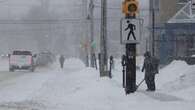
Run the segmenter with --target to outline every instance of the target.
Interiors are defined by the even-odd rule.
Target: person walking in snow
[[[112,71],[114,63],[114,59],[112,55],[111,55],[109,59],[110,66],[109,77],[112,78]]]
[[[156,90],[155,83],[155,74],[159,73],[158,72],[158,67],[155,67],[159,65],[156,63],[158,63],[156,58],[151,56],[151,53],[147,51],[144,55],[145,59],[144,58],[144,63],[142,68],[142,72],[146,71],[145,72],[145,81],[147,85],[147,89],[148,87],[147,91],[154,91]]]
[[[111,69],[114,69],[114,58],[111,54],[110,59],[110,63]]]
[[[65,59],[63,55],[61,55],[59,59],[61,69],[62,68],[63,69]]]

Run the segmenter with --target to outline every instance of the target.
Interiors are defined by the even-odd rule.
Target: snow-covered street
[[[0,0],[0,110],[195,110],[195,0]]]
[[[195,79],[195,74],[193,74],[194,66],[187,66],[184,62],[176,61],[171,64],[160,71],[160,73],[157,77],[157,90],[155,93],[145,92],[146,88],[144,84],[140,87],[136,93],[126,96],[123,88],[122,87],[122,77],[120,69],[120,60],[117,64],[113,74],[113,79],[105,78],[100,78],[98,73],[95,69],[89,68],[84,67],[84,65],[80,60],[76,59],[70,59],[65,61],[65,68],[62,70],[60,69],[58,64],[46,69],[38,69],[34,72],[19,71],[12,73],[7,72],[5,60],[1,65],[3,65],[0,71],[0,109],[3,110],[73,110],[77,109],[84,110],[117,110],[121,109],[126,110],[132,109],[139,110],[147,109],[146,110],[152,109],[165,110],[194,110],[195,98],[195,81],[192,79]],[[143,73],[137,71],[137,83],[143,78]],[[184,88],[180,88],[182,84]],[[182,82],[178,80],[183,80]]]

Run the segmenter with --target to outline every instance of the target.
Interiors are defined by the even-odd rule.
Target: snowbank
[[[172,85],[181,85],[182,87],[181,83],[185,83],[185,81],[190,81],[192,84],[194,79],[193,75],[195,71],[195,66],[191,66],[186,64],[186,62],[182,61],[173,61],[173,62],[162,69],[161,68],[160,73],[157,80],[158,80],[158,86],[162,87],[162,88],[164,87],[165,88]],[[175,83],[180,83],[178,84]]]
[[[160,71],[159,75],[157,75],[157,87],[166,92],[176,96],[181,97],[184,99],[189,100],[195,100],[195,65],[187,65],[186,62],[182,61],[173,61],[173,62],[162,69]]]

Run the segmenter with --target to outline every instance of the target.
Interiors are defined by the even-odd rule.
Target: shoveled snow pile
[[[159,81],[159,86],[162,86],[162,84],[169,83],[172,81],[174,81],[179,78],[185,74],[189,73],[189,72],[193,71],[193,67],[192,69],[191,66],[187,65],[184,61],[174,61],[162,69],[160,71],[159,77],[161,77],[157,80]]]
[[[159,75],[157,79],[157,87],[170,93],[171,92],[176,95],[187,99],[194,100],[195,100],[195,69],[195,65],[187,65],[187,63],[183,61],[173,61],[173,62],[161,70]]]

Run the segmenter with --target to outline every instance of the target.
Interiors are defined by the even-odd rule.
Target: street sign
[[[134,43],[139,43],[140,39],[141,40],[143,25],[143,19],[131,19],[123,18],[121,19],[120,34],[121,32],[120,38],[121,44]]]

